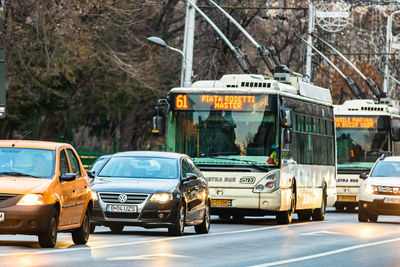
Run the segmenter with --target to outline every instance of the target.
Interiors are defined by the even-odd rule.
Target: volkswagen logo
[[[126,197],[128,196],[124,194],[120,194],[118,198],[119,202],[121,203],[125,203],[126,202],[128,197]]]

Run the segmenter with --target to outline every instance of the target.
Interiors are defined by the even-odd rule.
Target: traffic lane
[[[46,261],[32,260],[37,264],[44,261],[44,265],[49,265],[78,262],[81,264],[115,266],[134,264],[138,266],[159,265],[176,265],[180,266],[193,265],[211,265],[220,266],[227,265],[238,266],[278,262],[284,259],[292,259],[326,252],[377,240],[386,240],[395,236],[399,225],[398,217],[387,217],[385,222],[374,224],[358,224],[356,214],[329,214],[327,222],[317,222],[297,223],[287,226],[276,226],[273,219],[246,219],[243,224],[238,225],[228,221],[213,220],[211,233],[207,235],[195,235],[192,226],[186,229],[188,233],[182,237],[162,237],[166,232],[162,230],[135,231],[141,228],[128,228],[136,230],[117,235],[109,233],[107,228],[100,228],[98,233],[91,236],[89,247],[73,246],[71,248],[45,251],[37,250],[32,254],[24,255],[23,259],[40,257]],[[6,258],[11,267],[16,258],[20,259],[22,255],[13,253]],[[98,245],[105,240],[111,245]],[[122,239],[133,241],[122,244]],[[339,233],[344,237],[338,238]],[[339,252],[337,257],[342,257]],[[365,259],[369,259],[367,253]],[[301,264],[308,261],[300,261]],[[10,257],[14,257],[9,261]]]

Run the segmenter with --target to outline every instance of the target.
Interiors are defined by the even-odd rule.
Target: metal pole
[[[313,22],[314,24],[313,15],[314,15],[313,8],[314,10],[313,4],[311,0],[309,0],[308,20],[308,35],[307,42],[310,44],[312,44],[312,37],[311,33],[313,32],[314,27]],[[312,63],[312,50],[311,46],[307,46],[306,59],[306,74],[309,78],[311,82]]]
[[[187,5],[186,8],[185,28],[184,32],[183,47],[182,52],[183,50],[183,54],[186,55],[187,47],[187,38],[189,23],[189,9],[190,5]],[[182,60],[181,77],[181,81],[180,86],[183,87],[184,87],[185,74],[186,66],[186,58],[187,57],[183,56]]]
[[[396,10],[398,11],[395,11],[388,16],[387,21],[386,41],[386,52],[388,55],[391,51],[391,47],[392,31],[392,18],[394,14],[400,13],[400,10]],[[383,89],[386,94],[388,91],[388,82],[389,66],[388,68],[389,62],[389,57],[387,54],[385,62],[385,70],[384,68],[385,74],[384,76]]]
[[[184,76],[183,87],[191,87],[192,83],[192,77],[193,55],[194,42],[195,20],[195,10],[188,2],[187,4],[187,16],[185,28],[184,53],[184,59],[185,63],[183,67],[184,67]],[[196,0],[192,0],[193,3],[196,4]]]

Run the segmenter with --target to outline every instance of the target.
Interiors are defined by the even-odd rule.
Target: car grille
[[[391,195],[400,195],[400,189],[399,187],[383,186],[376,186],[377,190],[376,194]]]
[[[0,203],[1,203],[5,201],[14,197],[19,196],[16,194],[0,194]]]
[[[127,193],[124,195],[127,195],[127,199],[125,203],[124,201],[123,204],[140,204],[144,202],[147,198],[150,195],[146,194],[137,194]],[[121,203],[118,198],[122,194],[124,194],[125,193],[99,193],[100,199],[105,203],[116,203],[121,204]]]
[[[104,213],[107,218],[116,218],[133,219],[137,219],[139,215],[139,213],[129,213],[115,212],[106,212]]]

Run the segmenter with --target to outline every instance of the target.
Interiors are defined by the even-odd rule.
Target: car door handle
[[[72,192],[75,193],[75,189],[73,189]]]
[[[87,185],[84,185],[85,190],[87,187]]]

